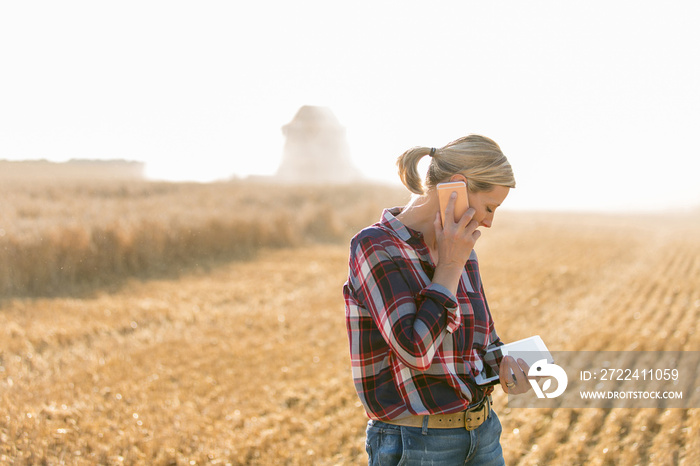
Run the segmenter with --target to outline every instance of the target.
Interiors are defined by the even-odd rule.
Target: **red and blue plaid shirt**
[[[476,255],[473,251],[462,273],[456,298],[446,287],[431,283],[435,268],[421,233],[404,226],[396,217],[401,209],[384,210],[381,221],[363,230],[352,239],[349,263],[349,277],[343,288],[354,385],[370,419],[390,420],[409,416],[459,412],[482,400],[493,389],[476,386],[474,378],[482,364],[488,364],[497,371],[497,360],[483,360],[488,346],[500,344],[486,300],[480,277]]]

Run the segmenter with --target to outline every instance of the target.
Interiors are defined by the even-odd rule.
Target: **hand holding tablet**
[[[510,343],[490,349],[487,353],[499,358],[503,356],[500,373],[495,373],[490,366],[486,365],[479,369],[479,373],[475,376],[476,383],[483,386],[494,385],[500,382],[501,375],[508,375],[508,379],[505,384],[508,388],[508,392],[513,392],[512,388],[513,378],[515,374],[521,375],[518,367],[526,374],[530,366],[539,360],[544,359],[553,364],[553,359],[549,351],[540,336],[536,335],[525,339]],[[516,378],[515,380],[516,384],[522,382]],[[524,385],[529,388],[529,383]]]

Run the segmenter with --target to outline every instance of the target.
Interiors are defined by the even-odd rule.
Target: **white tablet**
[[[487,351],[487,354],[498,352],[496,356],[500,357],[501,353],[504,356],[508,355],[513,357],[517,360],[522,358],[530,367],[539,360],[545,359],[550,363],[554,362],[550,353],[539,334],[531,337],[502,345]],[[489,365],[485,365],[480,361],[481,367],[477,367],[479,373],[475,378],[477,385],[492,385],[499,382],[499,376],[498,372],[494,372]]]

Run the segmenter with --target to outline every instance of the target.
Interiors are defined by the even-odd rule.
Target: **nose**
[[[492,215],[488,215],[478,224],[481,226],[487,228],[491,228],[492,223],[493,219],[493,215],[491,214]]]

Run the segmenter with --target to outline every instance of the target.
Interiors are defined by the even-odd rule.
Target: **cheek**
[[[477,210],[474,216],[474,219],[478,221],[479,223],[483,221],[488,215],[487,211],[483,208],[477,208]]]

